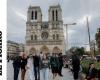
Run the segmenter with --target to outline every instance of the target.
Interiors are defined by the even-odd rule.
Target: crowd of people
[[[14,80],[18,80],[19,71],[21,70],[21,80],[34,80],[35,77],[35,80],[41,80],[40,75],[40,70],[42,70],[43,77],[44,79],[42,80],[48,80],[49,78],[49,71],[51,71],[53,75],[53,79],[56,79],[54,78],[58,75],[62,77],[63,76],[62,74],[63,60],[62,53],[52,53],[52,56],[50,56],[47,54],[42,54],[42,53],[41,51],[40,55],[36,54],[32,54],[34,55],[30,54],[29,56],[25,56],[27,55],[23,53],[22,56],[16,56],[13,61],[14,75]],[[27,75],[27,77],[24,76]]]
[[[40,75],[40,69],[42,72],[43,80],[49,80],[51,77],[48,76],[50,75],[49,72],[53,72],[52,73],[53,76],[51,80],[54,80],[56,77],[57,76],[63,77],[62,73],[62,69],[64,66],[64,60],[62,54],[63,53],[52,53],[52,56],[51,56],[47,54],[45,54],[41,52],[38,56],[38,54],[30,54],[28,57],[27,55],[23,53],[22,56],[16,56],[13,61],[14,75],[14,80],[18,80],[19,71],[21,70],[21,80],[41,80]],[[97,71],[96,67],[95,69],[95,65],[94,63],[90,63],[86,76],[86,78],[84,79],[81,78],[79,74],[81,74],[82,70],[83,70],[82,67],[81,63],[80,62],[80,58],[76,55],[72,55],[71,68],[71,72],[72,70],[74,80],[97,80],[97,76],[98,78],[98,80],[100,80],[100,70]],[[27,77],[25,76],[26,74],[27,76]],[[67,66],[69,66],[68,64]]]

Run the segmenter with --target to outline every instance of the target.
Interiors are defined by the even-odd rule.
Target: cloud
[[[78,22],[81,26],[82,25],[87,22],[87,18],[89,23],[90,21],[91,23],[92,18],[92,15],[86,15],[82,16],[79,20],[78,18],[77,24]]]
[[[53,5],[60,4],[62,9],[62,15],[64,24],[73,23],[77,23],[76,25],[68,26],[69,46],[69,47],[74,46],[83,46],[82,44],[88,43],[88,39],[86,23],[86,18],[87,14],[88,16],[90,20],[89,19],[89,24],[91,35],[91,39],[95,39],[95,34],[98,27],[100,27],[100,0],[91,0],[93,1],[89,0],[85,1],[86,0],[8,0],[8,8],[7,12],[8,18],[7,22],[8,24],[8,39],[16,41],[23,42],[24,44],[25,40],[26,23],[27,17],[27,12],[29,5],[38,6],[40,6],[42,10],[43,18],[43,20],[48,20],[48,12],[49,6]],[[65,32],[66,30],[64,29],[64,36],[66,32]]]
[[[15,11],[16,15],[20,18],[25,21],[27,21],[27,19],[26,15],[25,15],[18,11]]]

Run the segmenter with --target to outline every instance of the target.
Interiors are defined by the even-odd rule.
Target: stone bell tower
[[[40,7],[38,6],[32,7],[34,6],[30,6],[28,9],[27,16],[27,22],[41,22],[42,20],[42,15]]]
[[[50,6],[48,13],[49,11],[49,25],[51,29],[51,32],[53,36],[52,35],[53,38],[52,39],[57,42],[60,42],[55,45],[56,46],[60,49],[63,54],[65,53],[65,49],[64,51],[65,47],[64,40],[63,25],[62,14],[62,10],[60,5],[56,5],[54,6]]]

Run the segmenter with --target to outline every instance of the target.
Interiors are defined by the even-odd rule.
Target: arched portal
[[[35,54],[36,53],[36,49],[32,47],[29,52],[29,54]]]
[[[43,54],[45,54],[49,53],[49,50],[47,46],[42,46],[40,50]]]
[[[57,47],[58,46],[54,47],[52,52],[55,53],[60,53],[62,51]]]

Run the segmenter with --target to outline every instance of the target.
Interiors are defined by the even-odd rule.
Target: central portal
[[[44,54],[48,54],[49,52],[49,50],[47,46],[42,46],[44,47],[41,47],[40,51]]]

